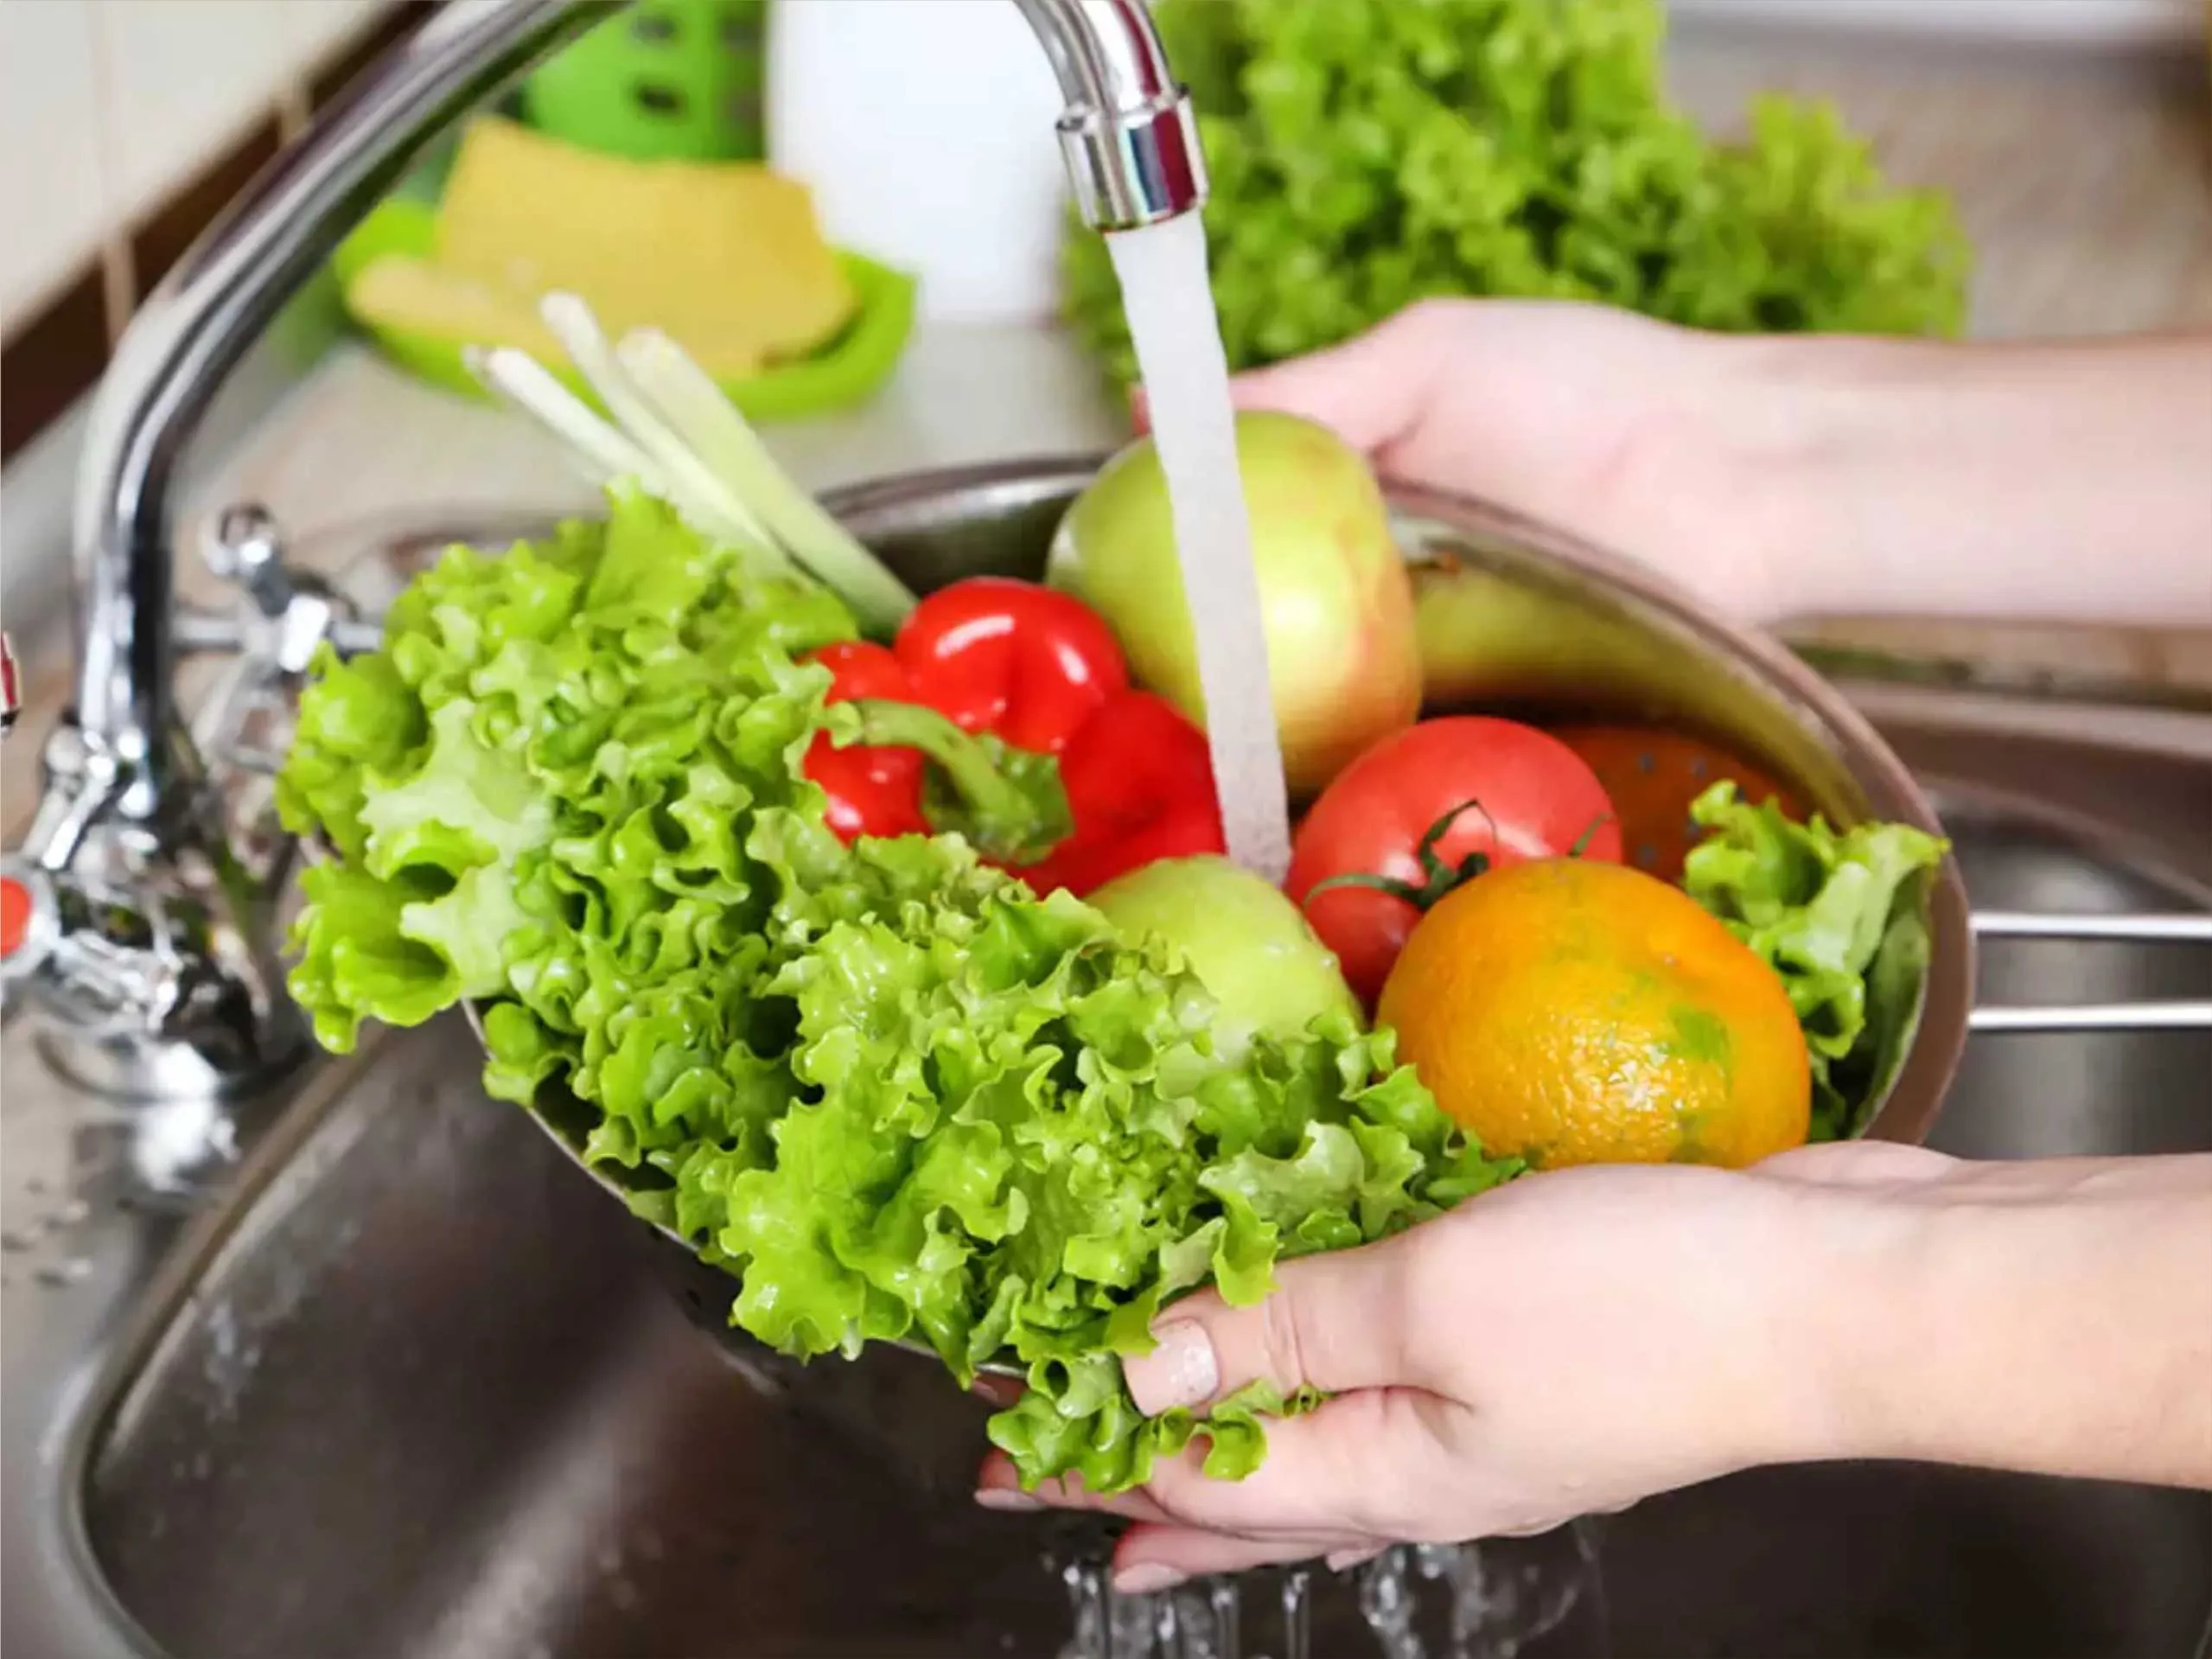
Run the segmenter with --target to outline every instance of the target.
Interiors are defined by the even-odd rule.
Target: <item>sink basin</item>
[[[239,1115],[243,1167],[173,1162],[211,1144],[210,1122],[105,1113],[50,1083],[20,1022],[0,1027],[9,1159],[0,1193],[5,1468],[0,1649],[91,1659],[976,1659],[997,1653],[1077,1659],[1417,1659],[1425,1655],[2198,1655],[2212,1599],[2212,1495],[1882,1464],[1774,1470],[1716,1483],[1540,1539],[1390,1555],[1355,1580],[1273,1574],[1133,1601],[1103,1593],[1096,1522],[985,1514],[969,1500],[986,1408],[910,1355],[798,1368],[705,1340],[666,1276],[668,1255],[515,1109],[485,1100],[473,1037],[457,1018],[378,1038]],[[1893,686],[1859,692],[1894,749],[1937,795],[1976,903],[2011,909],[2194,909],[2212,903],[2212,724],[2093,732],[2093,713]],[[1947,1151],[1991,1158],[2212,1149],[2212,1033],[1977,1037],[1933,1137]],[[2212,997],[2212,949],[1993,941],[1979,954],[1985,1004]],[[970,571],[1045,536],[1057,509],[1048,491],[983,526],[924,522],[920,539]],[[376,609],[443,534],[377,539],[357,597]]]
[[[515,1112],[481,1096],[469,1031],[449,1018],[325,1068],[260,1153],[232,1209],[201,1228],[97,1417],[75,1475],[83,1552],[103,1592],[158,1651],[187,1659],[417,1655],[421,1659],[779,1659],[1056,1654],[1077,1626],[1087,1538],[1067,1522],[982,1514],[966,1498],[983,1412],[921,1362],[813,1369],[795,1391],[736,1369],[661,1291],[639,1229]],[[1661,1498],[1579,1534],[1598,1568],[1578,1573],[1563,1533],[1537,1560],[1557,1593],[1524,1652],[1699,1655],[2183,1655],[2200,1640],[2212,1599],[2212,1495],[1904,1466],[1769,1470]],[[1954,747],[1979,770],[1935,783],[1978,903],[2005,908],[2192,908],[2203,903],[2212,773],[2190,762],[2129,760],[2140,837],[2131,845],[2066,814],[2048,745],[1986,737]],[[1990,1157],[2212,1149],[2212,1037],[2179,1034],[1976,1038],[1935,1139],[1951,1152]],[[1985,952],[1985,1001],[2207,994],[2212,952],[1998,941]],[[1304,1609],[1311,1655],[1411,1654],[1375,1635],[1350,1585],[1321,1579]],[[1074,1648],[1106,1656],[1197,1654],[1187,1592],[1180,1647],[1131,1627]],[[1282,1653],[1275,1587],[1242,1587],[1245,1650]],[[1437,1653],[1448,1610],[1418,1574],[1398,1574]],[[1909,756],[1946,737],[1906,724],[1892,734]],[[2006,780],[2038,780],[2035,803],[2004,793]]]

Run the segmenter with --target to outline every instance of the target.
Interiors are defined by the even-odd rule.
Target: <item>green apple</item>
[[[1237,416],[1238,464],[1250,519],[1277,721],[1291,790],[1309,798],[1374,742],[1413,722],[1420,708],[1421,684],[1412,586],[1380,487],[1365,457],[1323,426],[1285,413],[1244,411]],[[1068,508],[1055,537],[1046,580],[1082,598],[1104,616],[1122,644],[1136,678],[1202,724],[1203,702],[1163,471],[1149,436],[1121,450]]]
[[[1216,1034],[1227,1043],[1240,1044],[1255,1032],[1285,1037],[1302,1032],[1320,1015],[1342,1012],[1359,1026],[1362,1013],[1333,955],[1318,940],[1297,905],[1272,884],[1216,855],[1161,860],[1125,873],[1093,891],[1087,900],[1129,938],[1158,935],[1176,947],[1221,1007]]]

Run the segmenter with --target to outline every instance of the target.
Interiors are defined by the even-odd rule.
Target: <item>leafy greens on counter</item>
[[[1600,300],[1687,325],[1723,330],[1952,335],[1963,325],[1970,252],[1947,201],[1932,193],[1890,191],[1867,150],[1827,106],[1769,97],[1754,102],[1743,140],[1716,144],[1667,101],[1661,0],[1159,0],[1155,15],[1176,69],[1193,92],[1213,186],[1206,214],[1215,304],[1232,367],[1256,367],[1337,342],[1427,296],[1492,295]],[[1062,251],[1067,315],[1119,381],[1136,375],[1117,283],[1103,239],[1072,226]]]
[[[1336,1016],[1293,1040],[1258,1037],[1231,1057],[1211,1045],[1212,997],[1163,942],[1122,940],[1097,911],[1064,894],[1040,900],[950,836],[839,842],[800,764],[813,731],[843,718],[823,702],[830,675],[797,655],[854,633],[844,605],[787,568],[699,538],[658,500],[618,488],[609,517],[496,555],[454,548],[394,605],[379,653],[317,667],[278,791],[285,822],[337,855],[307,870],[292,986],[326,1047],[350,1049],[366,1017],[412,1025],[466,998],[483,1000],[489,1092],[526,1105],[564,1088],[590,1108],[586,1157],[623,1171],[639,1209],[738,1274],[732,1323],[801,1358],[903,1337],[927,1343],[963,1381],[991,1359],[1025,1367],[1030,1388],[991,1429],[1029,1480],[1076,1471],[1100,1492],[1141,1483],[1155,1458],[1205,1435],[1214,1473],[1244,1473],[1264,1455],[1260,1415],[1311,1404],[1248,1391],[1208,1415],[1140,1416],[1122,1384],[1118,1355],[1140,1350],[1163,1301],[1206,1280],[1244,1303],[1265,1294],[1277,1260],[1380,1237],[1517,1172],[1465,1141],[1382,1036]]]

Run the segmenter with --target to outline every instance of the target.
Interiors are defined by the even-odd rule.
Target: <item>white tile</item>
[[[310,73],[322,66],[379,12],[387,9],[386,0],[280,0],[286,61],[293,71]]]
[[[0,334],[35,312],[97,248],[110,220],[99,163],[92,0],[0,0]]]
[[[287,72],[285,15],[290,0],[96,0],[92,7],[101,42],[110,143],[124,199],[133,215],[149,210],[269,113]]]

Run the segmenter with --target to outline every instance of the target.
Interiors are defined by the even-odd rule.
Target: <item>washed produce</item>
[[[414,579],[387,615],[381,650],[315,665],[277,791],[284,821],[324,849],[306,871],[290,987],[327,1048],[350,1049],[366,1018],[407,1026],[470,998],[482,1009],[489,1093],[532,1107],[568,1094],[588,1123],[583,1154],[629,1186],[634,1207],[734,1273],[732,1323],[787,1354],[812,1357],[900,1338],[927,1345],[963,1381],[987,1360],[1024,1368],[1030,1389],[990,1427],[1029,1481],[1073,1471],[1101,1493],[1143,1482],[1156,1459],[1204,1436],[1214,1474],[1242,1474],[1264,1455],[1263,1414],[1306,1404],[1248,1389],[1207,1414],[1139,1415],[1119,1370],[1167,1299],[1207,1281],[1237,1303],[1264,1295],[1278,1260],[1391,1234],[1514,1174],[1446,1119],[1384,1032],[1364,1034],[1344,1008],[1226,1047],[1215,1041],[1220,1000],[1175,945],[1128,935],[1069,892],[1037,896],[951,833],[841,839],[804,764],[819,733],[857,718],[827,703],[832,671],[806,655],[857,637],[852,614],[829,591],[758,548],[701,537],[656,498],[617,488],[604,523],[574,523],[497,555],[457,547]],[[1070,767],[1066,788],[1080,820],[1086,790]]]
[[[1168,1301],[1204,1283],[1240,1304],[1265,1295],[1278,1260],[1383,1238],[1521,1172],[1439,1109],[1424,1070],[1470,1116],[1496,1109],[1485,1091],[1581,1063],[1576,1047],[1673,1044],[1680,1096],[1710,1110],[1672,1123],[1675,1154],[1731,1158],[1777,1126],[1772,1059],[1788,1026],[1820,1133],[1851,1133],[1904,1050],[1927,951],[1912,878],[1942,847],[1909,831],[1797,824],[1716,789],[1693,807],[1712,838],[1688,859],[1684,893],[1625,871],[1603,790],[1570,750],[1525,727],[1469,718],[1389,732],[1323,797],[1374,790],[1389,839],[1339,884],[1402,904],[1418,923],[1384,994],[1423,1052],[1405,1064],[1388,1024],[1364,1032],[1348,986],[1291,899],[1218,859],[1203,734],[1128,671],[1103,620],[1072,597],[1011,582],[963,582],[924,603],[788,485],[690,361],[655,335],[604,349],[583,314],[549,303],[546,316],[602,386],[634,393],[641,479],[610,489],[608,516],[495,554],[457,547],[415,578],[388,614],[380,650],[315,662],[277,794],[280,814],[322,853],[305,873],[290,988],[327,1047],[350,1048],[364,1018],[411,1025],[468,999],[481,1011],[489,1093],[543,1111],[644,1215],[733,1274],[732,1324],[787,1354],[806,1357],[894,1340],[929,1349],[964,1382],[986,1362],[1021,1369],[1030,1386],[990,1427],[1027,1482],[1068,1474],[1106,1494],[1143,1483],[1157,1460],[1202,1439],[1210,1474],[1238,1477],[1265,1455],[1263,1419],[1316,1403],[1251,1387],[1206,1413],[1138,1413],[1119,1370]],[[1578,935],[1527,913],[1431,951],[1531,870],[1643,886]],[[1539,1158],[1645,1153],[1657,1097],[1637,1094],[1632,1120],[1532,1135],[1530,1113],[1501,1121]],[[1423,781],[1388,755],[1437,742],[1451,795],[1407,818]],[[1493,991],[1520,1000],[1542,1054],[1519,1051],[1510,1020],[1459,1019]],[[1495,986],[1457,965],[1488,954],[1507,973]],[[1666,928],[1695,948],[1637,960]],[[1488,814],[1486,841],[1449,839]],[[1469,1030],[1494,1052],[1465,1064]]]
[[[1420,709],[1421,683],[1410,584],[1380,489],[1365,457],[1318,424],[1273,412],[1241,412],[1237,418],[1239,463],[1252,528],[1276,714],[1288,782],[1294,794],[1310,796],[1376,739],[1410,724]],[[1205,712],[1164,478],[1152,440],[1144,437],[1117,455],[1069,507],[1053,544],[1047,580],[1083,598],[1112,626],[1138,680],[1201,722]]]
[[[1301,904],[1321,940],[1335,954],[1353,989],[1373,1007],[1401,949],[1424,914],[1460,884],[1488,867],[1576,853],[1590,860],[1618,861],[1622,847],[1612,804],[1587,765],[1559,739],[1533,727],[1505,719],[1470,715],[1430,719],[1386,738],[1360,756],[1327,788],[1298,827],[1284,890]]]
[[[1447,1113],[1488,1146],[1543,1169],[1597,1162],[1692,1162],[1739,1168],[1805,1142],[1810,1127],[1811,1075],[1807,1042],[1788,990],[1764,960],[1681,890],[1625,865],[1556,857],[1498,867],[1452,890],[1426,914],[1407,940],[1382,993],[1379,1017]]]
[[[1552,724],[1546,729],[1587,763],[1610,800],[1619,824],[1625,861],[1666,881],[1680,881],[1687,854],[1707,833],[1691,816],[1692,805],[1718,782],[1731,782],[1753,806],[1772,800],[1787,818],[1802,819],[1807,808],[1801,798],[1763,770],[1727,750],[1680,731],[1651,724]]]
[[[1952,335],[1964,325],[1970,249],[1944,196],[1889,188],[1866,148],[1828,105],[1769,97],[1753,102],[1741,137],[1712,140],[1667,95],[1662,0],[1161,0],[1154,12],[1172,62],[1192,91],[1212,184],[1205,214],[1214,297],[1232,367],[1272,362],[1343,341],[1418,299],[1437,295],[1502,295],[1603,301],[1692,326],[1731,330]],[[1063,250],[1064,310],[1112,377],[1126,384],[1137,373],[1115,277],[1101,239],[1071,225]]]
[[[901,626],[891,648],[846,641],[809,655],[832,671],[829,702],[851,705],[857,723],[817,737],[806,759],[806,774],[827,792],[829,824],[846,839],[958,830],[990,861],[1017,871],[1040,892],[1063,886],[1079,893],[1154,859],[1221,849],[1220,816],[1204,734],[1152,693],[1131,689],[1120,649],[1097,613],[1068,595],[1012,579],[983,577],[956,582],[923,599]]]
[[[1132,940],[1157,936],[1174,946],[1219,1000],[1214,1032],[1217,1043],[1242,1045],[1256,1032],[1296,1037],[1321,1018],[1361,1020],[1361,1011],[1332,955],[1316,936],[1298,907],[1269,881],[1216,855],[1165,859],[1125,873],[1089,895],[1091,903]]]
[[[1865,823],[1839,833],[1820,817],[1794,822],[1772,801],[1754,805],[1742,801],[1734,782],[1718,782],[1692,805],[1692,816],[1709,834],[1686,859],[1683,888],[1781,976],[1811,1048],[1815,1139],[1852,1135],[1864,1127],[1864,1112],[1886,1092],[1910,1043],[1929,955],[1930,936],[1922,906],[1912,900],[1917,880],[1941,863],[1948,843],[1907,825]]]

